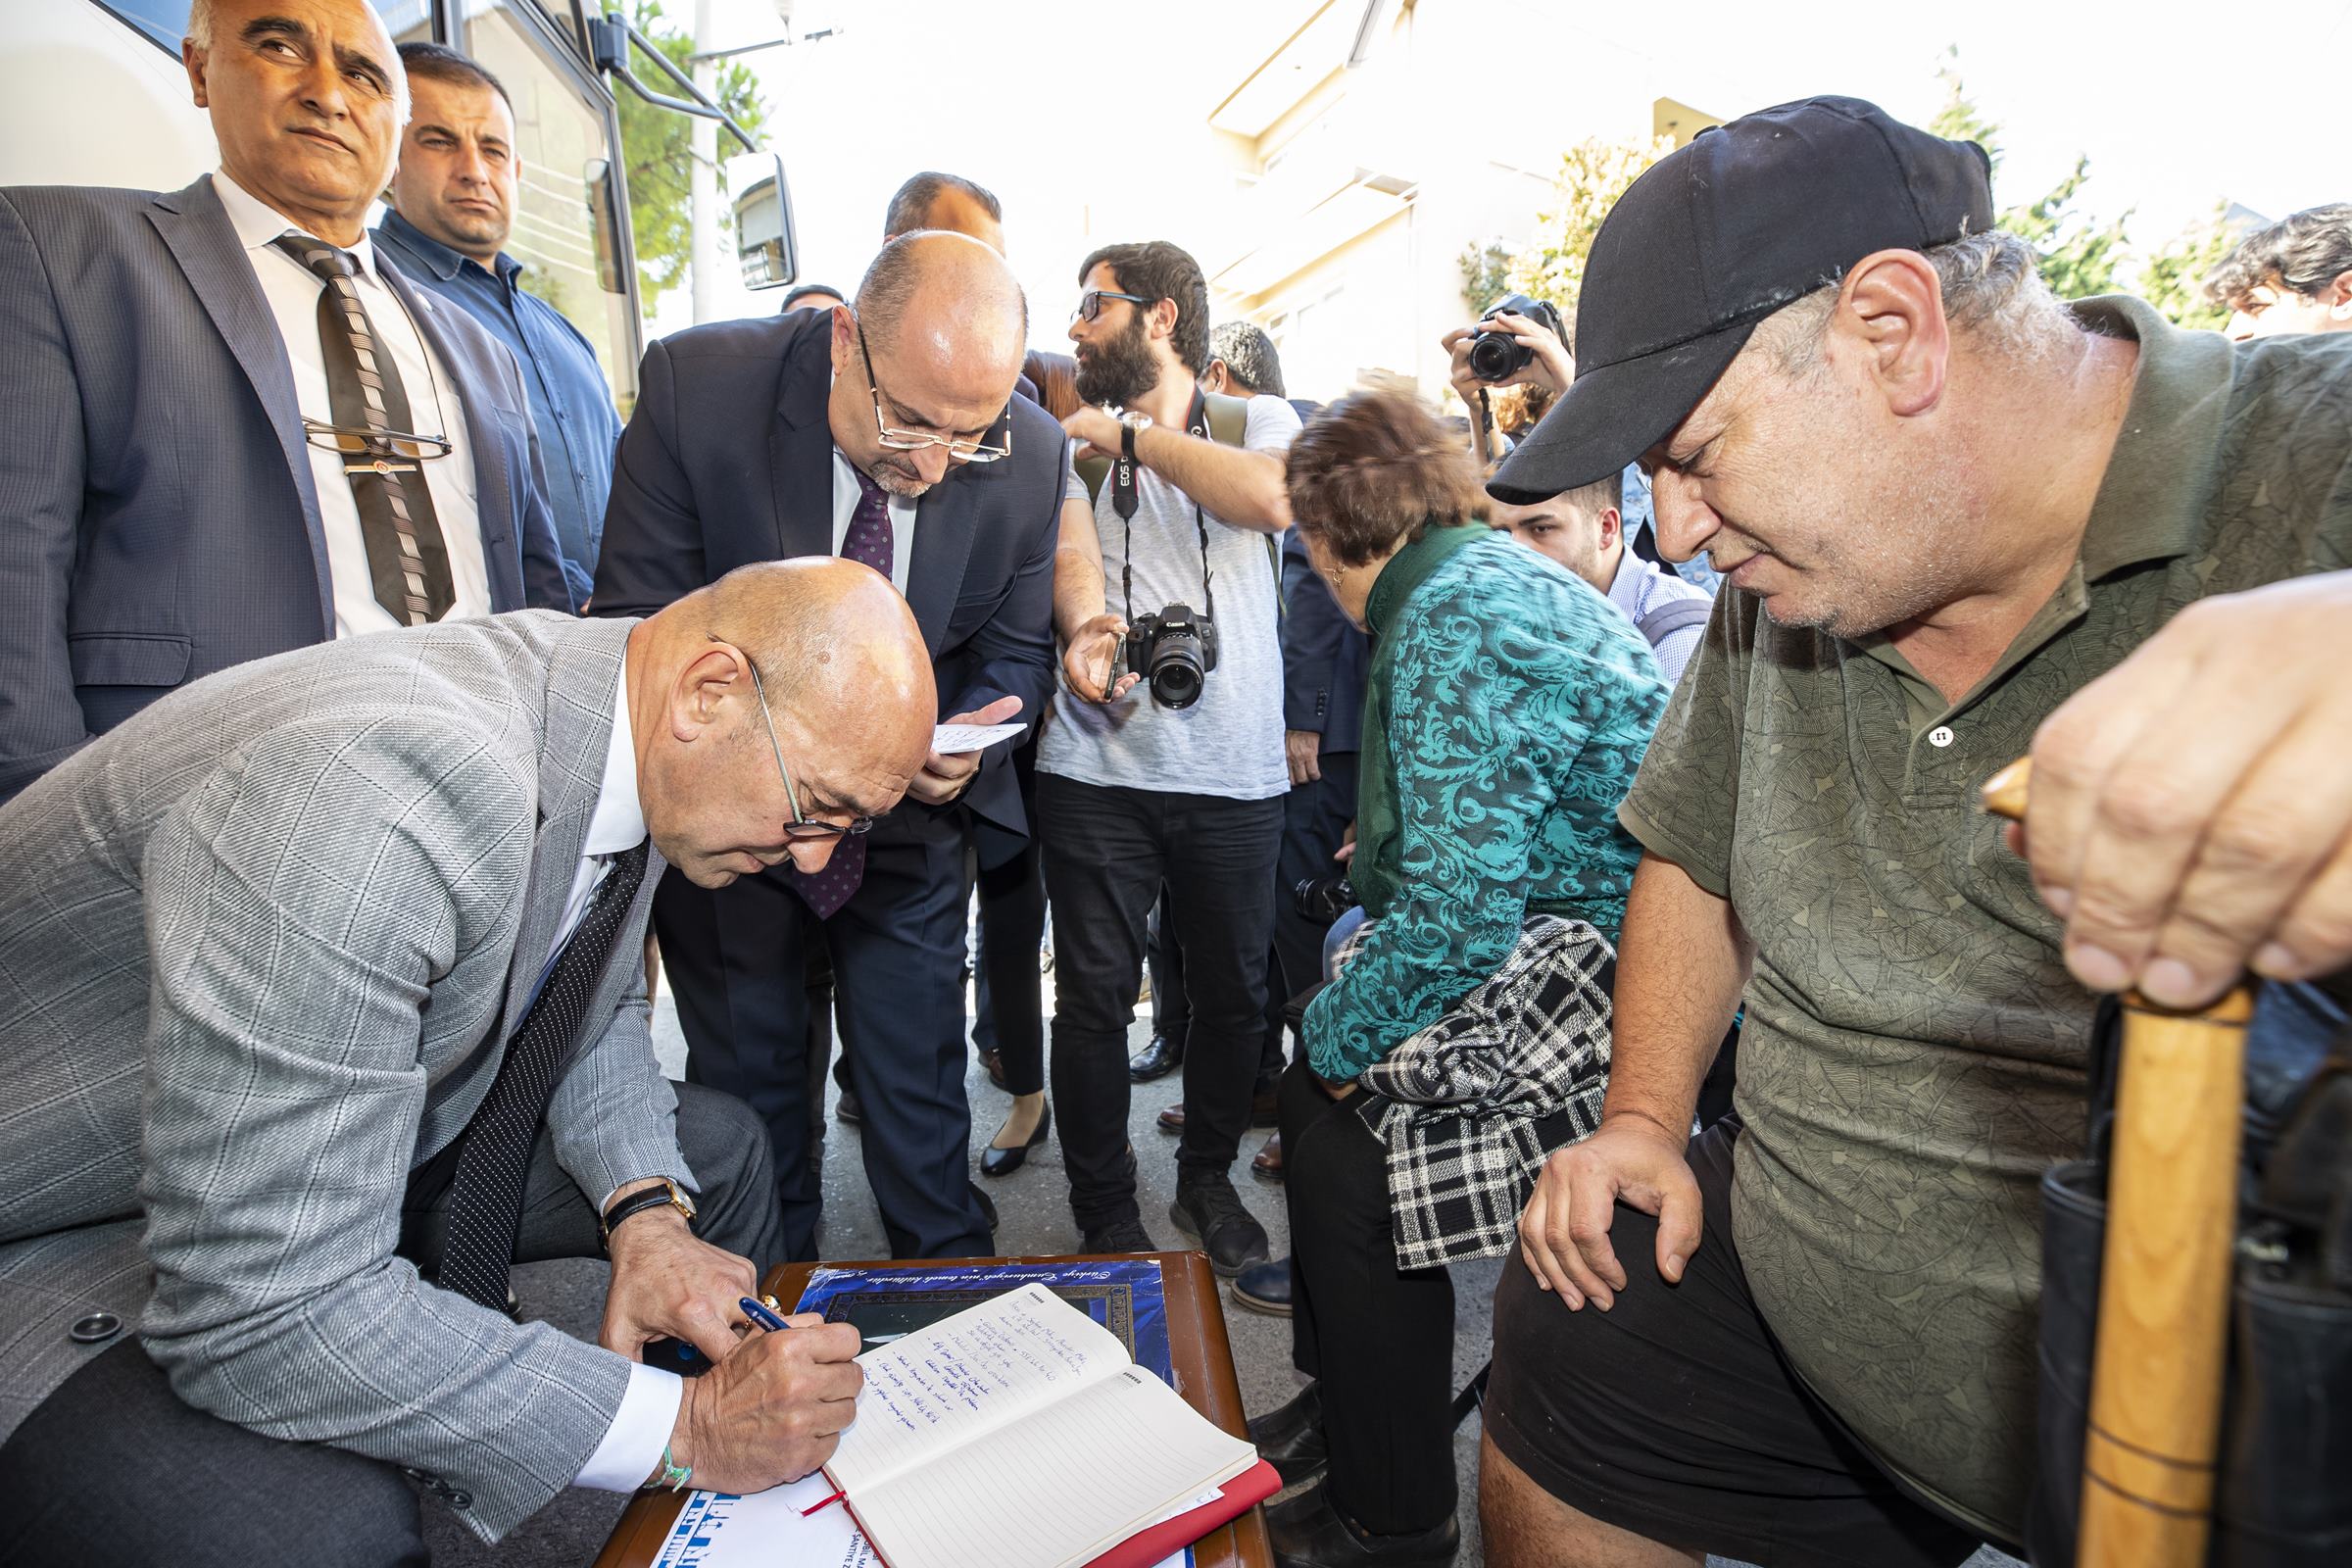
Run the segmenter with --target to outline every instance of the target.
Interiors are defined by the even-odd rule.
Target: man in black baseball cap
[[[1652,477],[1659,547],[1678,560],[1704,550],[1729,582],[1619,814],[1643,847],[1616,970],[1612,1081],[1600,1130],[1552,1157],[1520,1223],[1523,1260],[1497,1287],[1481,1511],[1490,1564],[1664,1565],[1709,1551],[1759,1563],[1950,1564],[2024,1536],[2033,1442],[2040,1172],[2080,1151],[2092,993],[2134,986],[2166,1005],[2201,1005],[2244,970],[2298,981],[2352,963],[2352,790],[2341,765],[2352,697],[2336,671],[2352,621],[2352,334],[2241,345],[2178,329],[2137,299],[2054,300],[2024,241],[1993,229],[1985,157],[1844,97],[1771,108],[1703,134],[1636,180],[1596,235],[1578,310],[1578,378],[1489,486],[1507,502],[1546,497],[1640,462]],[[2025,846],[1974,808],[1982,780],[2031,751],[2036,769]],[[1743,1003],[1736,1115],[1690,1139],[1696,1087]]]

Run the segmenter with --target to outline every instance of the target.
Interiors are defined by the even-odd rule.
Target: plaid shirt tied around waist
[[[1390,1102],[1366,1121],[1385,1145],[1397,1266],[1408,1271],[1507,1253],[1517,1245],[1516,1223],[1547,1155],[1592,1134],[1599,1124],[1609,1070],[1614,949],[1595,927],[1581,920],[1536,914],[1523,923],[1519,940],[1501,966],[1465,999],[1360,1074],[1360,1086]]]

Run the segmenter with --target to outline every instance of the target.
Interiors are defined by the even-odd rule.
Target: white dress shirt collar
[[[290,229],[311,233],[300,223],[284,216],[248,192],[223,169],[215,171],[212,181],[242,246],[249,252],[268,247]],[[380,279],[374,250],[367,228],[363,228],[357,242],[337,247],[354,257],[362,270]]]
[[[637,767],[629,710],[625,653],[614,696],[613,720],[597,800],[582,850],[583,857],[610,857],[634,847],[648,835],[638,788]]]

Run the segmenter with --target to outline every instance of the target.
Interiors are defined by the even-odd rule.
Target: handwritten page
[[[866,1375],[854,1421],[825,1470],[857,1501],[877,1486],[1068,1396],[1072,1391],[1130,1367],[1126,1351],[1115,1337],[1037,1283],[991,1299],[858,1357]]]
[[[655,1557],[655,1568],[884,1568],[881,1560],[847,1512],[836,1506],[804,1516],[803,1512],[828,1496],[833,1487],[819,1474],[756,1494],[744,1495],[696,1492]]]
[[[1019,723],[987,726],[943,723],[936,726],[932,750],[944,756],[952,756],[980,751],[1000,741],[1019,734],[1026,726]]]
[[[1253,1447],[1212,1427],[1150,1371],[1129,1367],[1023,1417],[987,1442],[967,1444],[896,1480],[850,1495],[863,1526],[886,1546],[893,1568],[1064,1568],[1085,1563],[1188,1501],[1248,1470],[1257,1460]]]

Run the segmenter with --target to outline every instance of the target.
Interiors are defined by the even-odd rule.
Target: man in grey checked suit
[[[183,50],[195,102],[209,109],[222,166],[176,193],[46,186],[0,189],[0,405],[10,412],[0,450],[0,801],[166,692],[233,663],[344,635],[525,607],[570,609],[524,388],[513,355],[465,312],[439,305],[378,257],[363,222],[388,178],[407,101],[399,57],[365,0],[197,0]],[[401,501],[425,563],[416,609],[395,584],[405,544],[381,505]],[[419,456],[354,432],[364,422],[429,439]],[[321,300],[341,300],[363,316],[328,318]]]
[[[661,1476],[745,1492],[812,1470],[855,1409],[857,1334],[846,1327],[745,1337],[736,1301],[783,1249],[761,1123],[727,1096],[662,1080],[652,1053],[641,954],[651,897],[665,863],[712,888],[784,860],[819,871],[844,833],[895,805],[928,754],[936,695],[920,630],[887,580],[859,564],[827,559],[751,565],[639,622],[527,612],[303,649],[215,675],[149,708],[0,807],[0,1562],[421,1562],[416,1480],[493,1540],[571,1484],[626,1491]],[[597,1253],[601,1220],[614,1268],[598,1346],[506,1315],[509,1259]],[[688,1340],[718,1364],[692,1381],[634,1359],[658,1336]],[[520,1123],[503,1118],[530,1058],[546,1064]],[[547,1056],[540,1004],[576,1009]],[[509,1170],[467,1156],[518,1132]],[[131,1489],[141,1506],[91,1508]]]

